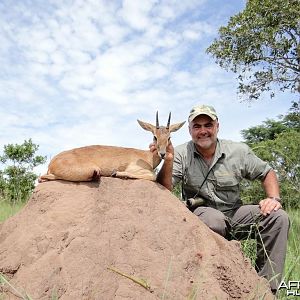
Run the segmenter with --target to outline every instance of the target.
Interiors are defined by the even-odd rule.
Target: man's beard
[[[216,140],[211,137],[204,137],[206,138],[201,138],[197,139],[194,141],[196,145],[198,145],[201,149],[205,149],[206,150],[210,148],[215,144]]]

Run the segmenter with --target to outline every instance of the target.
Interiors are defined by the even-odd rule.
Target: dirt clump
[[[28,203],[19,213],[0,224],[0,271],[14,288],[6,284],[0,285],[0,295],[5,299],[18,299],[27,295],[34,299],[82,299],[86,300],[91,299],[169,299],[173,300],[190,299],[250,299],[273,299],[266,281],[258,276],[248,260],[242,254],[239,243],[235,241],[228,241],[213,232],[194,215],[173,195],[159,184],[143,180],[123,180],[115,178],[101,178],[100,182],[77,183],[61,181],[46,182],[38,185]]]

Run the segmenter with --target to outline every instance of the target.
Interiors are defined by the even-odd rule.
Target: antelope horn
[[[158,110],[156,113],[156,128],[159,129],[159,125],[158,114]]]
[[[170,125],[171,113],[170,111],[167,124],[166,129],[169,129]]]

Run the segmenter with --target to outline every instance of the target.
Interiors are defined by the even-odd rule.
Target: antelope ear
[[[149,123],[144,122],[139,120],[137,120],[139,124],[144,130],[152,132],[154,135],[155,129],[156,127],[153,125]]]
[[[174,124],[170,126],[170,132],[174,132],[181,128],[185,123],[185,121],[183,122]]]

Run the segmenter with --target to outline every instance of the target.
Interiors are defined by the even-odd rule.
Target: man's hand
[[[262,214],[265,216],[269,214],[273,211],[276,211],[283,207],[282,206],[280,202],[272,198],[268,198],[261,200],[259,203],[260,209]]]
[[[170,141],[166,149],[166,155],[165,160],[172,161],[173,164],[174,154],[174,148],[171,142],[172,141]]]
[[[172,144],[171,141],[170,141],[166,149],[166,155],[164,159],[166,162],[166,160],[168,161],[172,161],[173,163],[174,153],[174,149]],[[153,153],[156,151],[157,152],[156,144],[155,143],[151,143],[149,146],[150,151]]]
[[[276,211],[283,207],[282,206],[281,203],[274,198],[274,196],[279,198],[279,186],[277,178],[275,171],[271,169],[267,174],[263,180],[262,182],[265,192],[265,194],[269,196],[268,198],[264,199],[259,202],[260,209],[262,214],[265,216],[273,211]]]
[[[150,144],[149,147],[150,151],[153,153],[156,151],[157,152],[156,144],[154,142]]]

